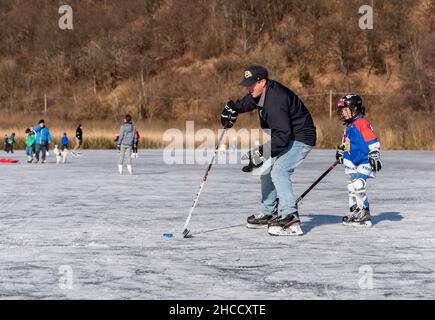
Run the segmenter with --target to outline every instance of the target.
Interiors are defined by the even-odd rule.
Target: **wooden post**
[[[141,90],[139,108],[139,119],[142,120],[144,111],[143,110],[145,102],[145,96],[146,96],[145,92],[145,88],[143,72],[144,72],[143,68],[143,64],[141,67],[140,82],[141,80]]]
[[[329,97],[330,99],[329,98],[330,102],[329,100],[330,103],[329,118],[332,119],[332,90],[330,90],[329,96],[331,97]]]

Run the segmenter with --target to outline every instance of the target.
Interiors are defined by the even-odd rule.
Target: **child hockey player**
[[[365,110],[361,97],[354,93],[350,93],[338,100],[337,113],[339,118],[345,126],[344,134],[341,145],[337,147],[336,158],[341,163],[345,165],[345,173],[350,175],[350,180],[347,186],[349,194],[349,202],[350,212],[343,217],[343,224],[347,225],[368,226],[372,226],[369,207],[369,203],[366,192],[367,182],[367,178],[374,178],[376,172],[382,169],[382,163],[380,157],[380,144],[369,122],[364,118]]]
[[[27,162],[30,163],[33,161],[33,155],[35,151],[35,133],[29,128],[28,128],[25,130],[26,136],[27,134],[25,143],[26,145],[26,154],[28,158]]]

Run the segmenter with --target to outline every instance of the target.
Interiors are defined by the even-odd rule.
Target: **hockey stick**
[[[221,134],[217,145],[216,146],[214,154],[205,172],[199,191],[198,191],[195,199],[189,213],[183,229],[184,229],[182,234],[184,238],[188,237],[190,233],[190,231],[187,227],[190,221],[193,212],[198,202],[201,193],[208,176],[209,171],[210,171],[222,140],[226,130],[227,126],[225,126]]]
[[[296,206],[314,187],[331,171],[332,171],[339,162],[338,160],[337,160],[311,185],[296,201]]]

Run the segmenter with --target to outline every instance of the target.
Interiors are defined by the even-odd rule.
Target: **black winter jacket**
[[[77,139],[82,140],[82,130],[79,126],[76,131],[76,138],[79,138]]]
[[[271,156],[274,157],[280,154],[288,145],[292,139],[314,147],[316,143],[316,130],[310,113],[298,96],[289,89],[278,82],[273,80],[268,80],[266,87],[264,103],[262,107],[258,105],[260,97],[255,99],[249,94],[234,103],[239,113],[250,112],[257,108],[260,120],[260,124],[263,129],[271,129]]]

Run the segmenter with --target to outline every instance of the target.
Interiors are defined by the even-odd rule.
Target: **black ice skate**
[[[349,212],[342,218],[342,222],[344,225],[348,225],[352,218],[355,214],[355,213],[358,208],[356,204],[353,205],[353,206],[349,208]]]
[[[247,228],[252,229],[258,229],[267,228],[269,222],[274,220],[280,217],[276,214],[272,214],[266,215],[261,214],[259,215],[252,215],[247,218]]]
[[[355,212],[355,213],[350,219],[346,225],[356,226],[360,227],[370,227],[373,225],[371,219],[370,211],[369,208],[364,208],[362,209],[358,208]]]

